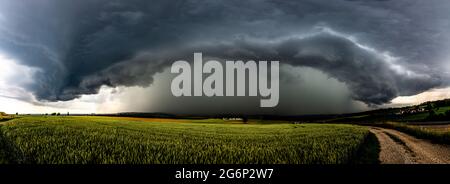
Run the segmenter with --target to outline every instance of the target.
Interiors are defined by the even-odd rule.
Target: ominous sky
[[[15,112],[69,111],[76,112],[111,112],[130,111],[182,113],[237,113],[260,114],[296,114],[353,112],[373,108],[417,103],[425,98],[414,98],[439,91],[441,98],[450,97],[449,85],[450,71],[450,0],[301,0],[295,1],[243,0],[151,0],[0,0],[0,111]],[[175,98],[170,92],[170,82],[175,75],[171,74],[169,68],[173,62],[180,59],[192,61],[194,52],[202,52],[204,57],[222,60],[280,60],[280,104],[274,108],[259,108],[259,97],[191,97]]]

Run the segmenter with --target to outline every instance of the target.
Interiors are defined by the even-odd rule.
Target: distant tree
[[[247,117],[243,117],[242,120],[244,124],[247,124],[248,122],[248,118]]]
[[[16,111],[16,115],[19,115],[18,111],[17,113]]]
[[[428,117],[426,118],[429,120],[436,120],[437,118],[436,112],[434,110],[430,110],[429,113]]]
[[[45,116],[48,116],[48,113],[45,113]]]
[[[54,116],[58,113],[54,112],[50,114],[52,115],[53,116]]]
[[[445,116],[448,118],[450,118],[450,110],[448,110],[445,112]]]
[[[67,116],[69,116],[69,112],[67,112]]]
[[[436,115],[438,116],[434,119],[436,120],[440,120],[439,121],[445,120],[445,115],[440,113]]]
[[[436,112],[433,110],[432,110],[429,112],[429,116],[436,116]]]
[[[426,107],[426,110],[432,111],[433,109],[432,105],[430,104],[432,103],[428,103]]]
[[[55,115],[60,116],[60,113],[59,112]]]

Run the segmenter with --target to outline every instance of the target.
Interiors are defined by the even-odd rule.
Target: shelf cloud
[[[447,69],[450,34],[450,13],[450,2],[445,0],[422,1],[418,0],[372,1],[339,0],[331,2],[323,0],[279,1],[262,0],[240,1],[202,1],[190,0],[168,1],[149,1],[139,0],[121,1],[99,0],[95,1],[43,0],[2,0],[0,4],[0,53],[17,61],[20,65],[36,68],[39,72],[33,72],[33,81],[16,85],[32,94],[34,98],[22,98],[43,102],[69,101],[85,95],[98,93],[102,86],[148,87],[153,83],[155,74],[162,72],[176,60],[192,61],[193,52],[202,52],[205,57],[227,60],[279,60],[281,65],[313,68],[340,82],[349,89],[351,99],[371,106],[384,105],[399,96],[411,96],[431,89],[449,86]],[[298,98],[297,92],[285,91],[280,98]],[[285,80],[294,82],[285,85],[303,85],[297,80]],[[283,78],[296,76],[281,73]],[[7,83],[14,83],[14,79],[8,79]]]

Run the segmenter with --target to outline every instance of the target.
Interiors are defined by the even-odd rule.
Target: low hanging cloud
[[[371,105],[385,104],[399,95],[413,95],[432,88],[445,86],[449,77],[441,67],[447,56],[450,26],[449,1],[441,0],[430,1],[410,0],[384,1],[354,1],[340,0],[333,3],[323,0],[285,1],[258,0],[246,1],[233,0],[225,1],[146,1],[142,0],[114,1],[27,0],[21,1],[5,0],[0,2],[0,52],[14,59],[20,63],[41,70],[33,76],[34,81],[20,86],[33,94],[38,101],[65,101],[74,99],[86,94],[97,94],[101,86],[147,86],[152,84],[154,75],[168,67],[176,60],[192,60],[193,52],[202,52],[204,56],[226,60],[279,60],[281,64],[314,68],[343,83],[350,89],[352,99]]]
[[[353,99],[364,102],[369,105],[380,105],[388,102],[397,96],[416,94],[437,86],[441,85],[441,79],[438,75],[418,73],[395,63],[396,59],[385,53],[380,53],[357,43],[350,39],[326,29],[320,32],[304,37],[293,37],[274,41],[270,40],[257,40],[244,38],[229,42],[201,45],[191,48],[176,50],[169,54],[161,54],[162,52],[151,54],[142,54],[130,60],[115,65],[92,76],[87,76],[81,84],[81,89],[94,89],[94,93],[101,85],[120,86],[132,86],[136,85],[145,86],[151,83],[154,74],[171,65],[171,63],[180,59],[193,61],[193,52],[201,50],[205,57],[223,58],[221,60],[279,60],[281,64],[311,67],[320,70],[346,84],[352,92]]]

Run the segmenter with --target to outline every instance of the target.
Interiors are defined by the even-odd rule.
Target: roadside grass
[[[104,117],[50,117],[23,117],[5,122],[0,127],[0,159],[2,163],[47,164],[123,164],[127,163],[136,164],[323,164],[372,163],[377,148],[365,143],[373,143],[373,137],[366,127],[354,125],[330,124],[229,124],[217,122],[173,122],[169,120],[165,122],[152,122]],[[368,154],[372,158],[364,160]]]
[[[358,151],[355,157],[350,163],[353,164],[380,164],[379,155],[381,148],[380,149],[380,144],[377,138],[374,133],[369,132],[366,137],[364,141]]]
[[[394,129],[408,134],[413,136],[417,138],[426,139],[432,141],[436,143],[446,144],[450,144],[450,132],[443,132],[435,131],[425,128],[414,126],[393,122],[387,122],[385,123],[376,125],[386,128]]]

